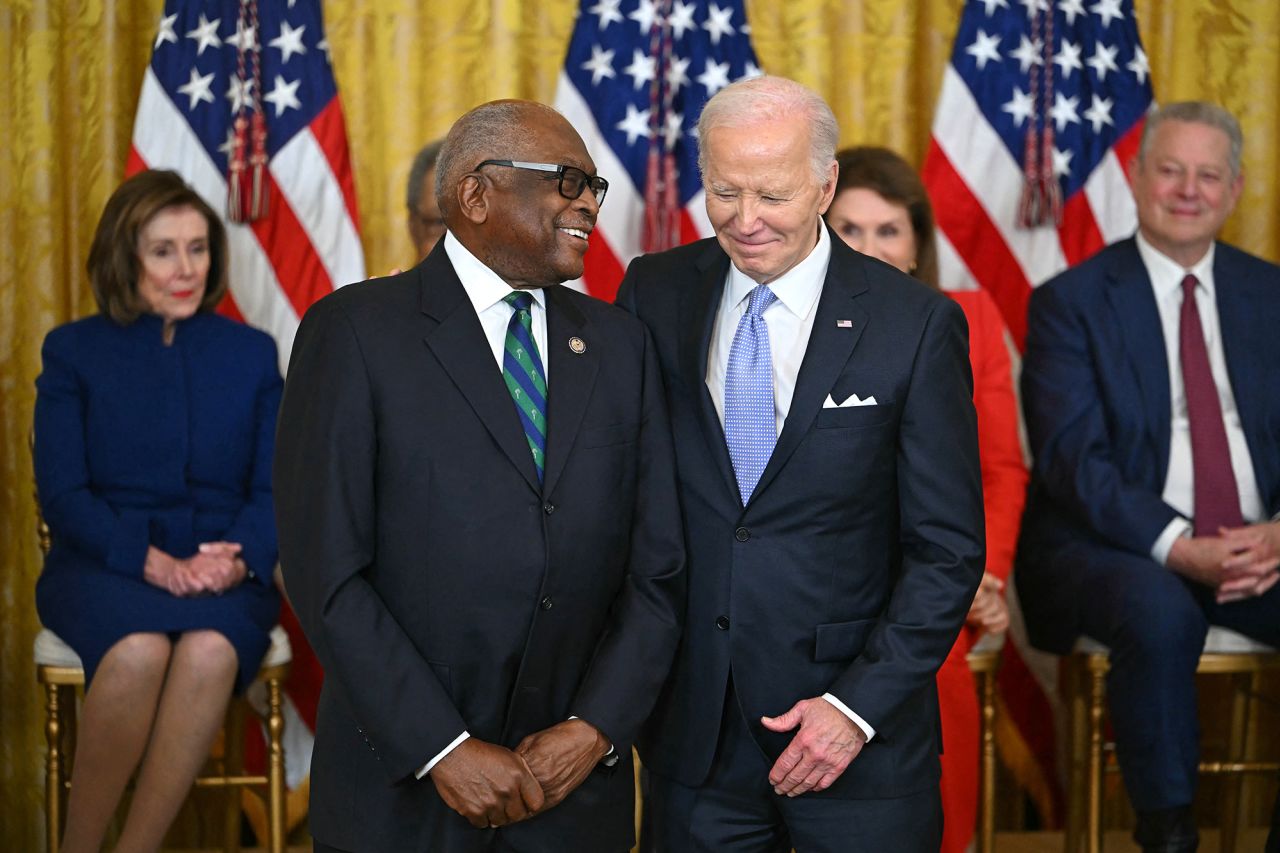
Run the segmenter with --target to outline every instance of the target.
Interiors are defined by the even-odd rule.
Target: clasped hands
[[[188,558],[178,559],[153,546],[149,546],[144,567],[144,577],[147,582],[162,588],[179,597],[189,597],[204,594],[220,594],[242,582],[247,573],[247,567],[240,555],[242,545],[232,542],[219,541],[200,544],[197,553]]]
[[[1280,522],[1265,522],[1234,528],[1221,528],[1217,536],[1179,537],[1174,543],[1167,558],[1169,566],[1192,580],[1213,588],[1219,605],[1262,595],[1280,580]]]
[[[526,819],[556,806],[585,780],[595,766],[608,752],[609,744],[595,727],[581,719],[572,719],[527,736],[512,750],[471,737],[465,740],[435,765],[429,774],[444,802],[478,828],[496,827]]]

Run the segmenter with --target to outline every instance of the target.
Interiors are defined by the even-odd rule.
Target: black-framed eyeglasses
[[[607,180],[598,176],[590,176],[583,170],[574,166],[518,161],[490,159],[477,164],[477,170],[487,165],[492,165],[557,174],[559,178],[558,187],[559,194],[566,199],[575,200],[580,197],[585,188],[590,187],[598,205],[602,205],[608,189],[609,184]]]

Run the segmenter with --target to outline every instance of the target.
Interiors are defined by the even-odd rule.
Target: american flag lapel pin
[[[852,321],[848,319],[838,319],[836,322],[837,328],[852,328]]]

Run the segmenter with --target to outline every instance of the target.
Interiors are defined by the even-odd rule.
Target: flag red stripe
[[[298,317],[302,317],[310,305],[332,291],[334,287],[315,247],[274,178],[268,170],[271,216],[249,223],[275,272],[281,288],[292,305]]]
[[[1098,251],[1106,244],[1098,226],[1086,193],[1082,191],[1070,197],[1063,205],[1062,224],[1058,230],[1064,256],[1069,266],[1074,266]]]
[[[613,301],[624,273],[623,267],[599,232],[593,231],[590,237],[589,246],[584,259],[584,272],[582,277],[588,293],[597,298],[607,301]]]
[[[989,291],[1000,310],[1018,348],[1023,349],[1026,332],[1026,313],[1031,287],[1017,260],[1006,244],[1000,231],[937,143],[932,139],[922,171],[923,181],[933,199],[946,202],[935,205],[937,223],[982,286]]]
[[[340,100],[335,97],[316,117],[311,123],[310,128],[326,158],[342,192],[350,218],[356,231],[360,232],[360,227],[353,175],[353,169],[351,164],[343,114]]]

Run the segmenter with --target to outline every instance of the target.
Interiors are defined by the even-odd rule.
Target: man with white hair
[[[965,321],[954,302],[833,238],[820,219],[834,196],[838,129],[828,106],[811,90],[783,78],[763,77],[730,85],[709,100],[699,122],[700,162],[714,238],[634,261],[617,300],[646,322],[655,339],[672,412],[690,583],[684,635],[675,665],[640,747],[651,776],[649,822],[655,849],[666,851],[936,851],[942,834],[938,786],[939,722],[934,678],[964,620],[984,564],[982,499]]]
[[[1274,320],[1280,313],[1280,268],[1215,240],[1243,190],[1241,127],[1223,108],[1199,101],[1168,104],[1149,116],[1132,170],[1138,232],[1040,287],[1031,298],[1022,384],[1027,426],[1035,459],[1015,573],[1031,642],[1050,652],[1065,654],[1082,634],[1109,646],[1108,697],[1120,768],[1137,816],[1135,838],[1146,853],[1184,853],[1197,849],[1198,835],[1192,810],[1199,757],[1195,672],[1210,625],[1220,625],[1280,647],[1280,394],[1280,343]]]

